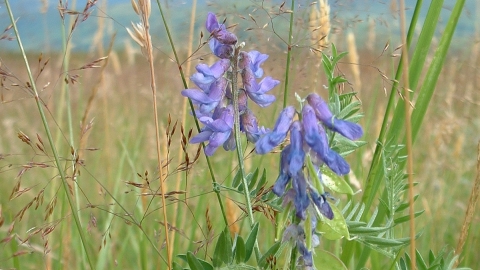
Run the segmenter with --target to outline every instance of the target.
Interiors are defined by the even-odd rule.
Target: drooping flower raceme
[[[258,140],[256,144],[256,153],[265,154],[271,151],[286,139],[286,135],[290,132],[290,143],[281,151],[279,175],[271,191],[278,196],[283,196],[284,203],[292,202],[295,209],[296,216],[302,220],[306,220],[308,212],[318,212],[326,218],[331,220],[335,216],[327,200],[329,193],[320,194],[311,180],[311,175],[305,176],[303,169],[306,165],[306,156],[310,155],[313,165],[317,168],[315,177],[321,178],[319,168],[324,164],[337,174],[342,175],[349,173],[350,167],[343,157],[330,148],[325,127],[344,136],[354,141],[363,135],[363,131],[359,124],[335,118],[329,109],[327,104],[318,94],[309,94],[299,116],[300,120],[294,120],[296,112],[293,106],[286,107],[280,114],[273,129]],[[306,248],[303,230],[299,225],[291,225],[296,231],[298,238],[296,243],[304,265],[308,267],[313,264],[311,251]],[[285,192],[289,182],[291,187]],[[311,216],[312,223],[315,215]],[[289,233],[287,228],[285,233]]]
[[[210,34],[209,46],[214,55],[221,58],[211,66],[199,63],[196,67],[197,73],[193,74],[190,78],[198,88],[186,89],[182,91],[182,95],[191,99],[196,108],[195,113],[198,118],[205,126],[198,135],[191,139],[190,143],[210,142],[205,149],[205,155],[212,155],[221,144],[225,150],[234,150],[236,146],[233,135],[233,116],[230,120],[230,114],[234,115],[233,108],[233,96],[232,91],[238,91],[238,98],[240,122],[240,130],[246,134],[248,141],[254,143],[269,130],[258,125],[257,119],[253,112],[248,106],[248,98],[261,107],[266,107],[276,100],[274,95],[266,94],[280,82],[268,76],[257,82],[262,77],[264,72],[261,65],[268,59],[268,55],[255,51],[246,52],[242,51],[236,51],[237,38],[233,33],[229,32],[224,24],[219,23],[217,17],[212,13],[208,13],[205,26]],[[240,86],[228,85],[232,80],[231,76],[238,76],[232,73],[232,65],[237,65],[242,81]]]

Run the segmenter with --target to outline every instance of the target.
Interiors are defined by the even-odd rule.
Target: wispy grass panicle
[[[318,51],[322,51],[328,47],[329,41],[329,35],[331,30],[330,15],[330,7],[327,0],[320,0],[317,2],[312,3],[310,7],[309,30],[311,33],[312,47]]]

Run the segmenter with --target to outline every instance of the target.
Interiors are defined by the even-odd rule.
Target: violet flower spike
[[[361,126],[355,123],[335,118],[328,107],[328,104],[318,95],[314,93],[308,95],[306,99],[310,106],[312,106],[315,112],[316,117],[328,128],[331,130],[339,133],[345,137],[351,140],[355,140],[360,138],[363,134],[363,130]]]

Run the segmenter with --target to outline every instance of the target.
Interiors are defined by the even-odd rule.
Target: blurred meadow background
[[[92,261],[97,269],[166,269],[166,251],[158,168],[148,63],[140,47],[128,34],[138,19],[129,0],[99,0],[84,13],[87,1],[15,0],[10,3],[61,162],[67,177]],[[0,46],[0,247],[0,269],[87,269],[88,265],[49,145],[28,81],[28,76],[5,5],[1,0],[0,12]],[[418,251],[427,258],[429,249],[436,253],[456,248],[476,174],[477,146],[480,139],[480,4],[474,0],[468,0],[465,4],[428,110],[413,149],[415,193],[419,195],[414,208],[424,212],[414,221],[421,234],[416,243]],[[151,25],[159,118],[167,199],[166,207],[174,256],[191,251],[208,262],[222,227],[222,220],[203,152],[198,146],[184,143],[198,131],[180,92],[185,88],[156,3],[152,2]],[[330,0],[328,44],[334,43],[339,51],[349,51],[336,70],[349,81],[343,85],[345,92],[355,91],[364,115],[360,122],[364,129],[366,145],[347,158],[353,169],[347,178],[356,194],[357,202],[363,192],[401,53],[400,27],[397,1]],[[204,26],[207,12],[211,11],[227,23],[249,50],[258,50],[271,55],[263,66],[267,74],[282,82],[272,91],[281,102],[283,94],[288,35],[289,13],[281,13],[282,1],[191,1],[161,0],[183,72],[189,77],[198,63],[215,61],[207,47],[202,45],[208,36]],[[304,96],[312,91],[325,92],[325,76],[321,70],[320,49],[329,54],[330,48],[317,47],[324,41],[319,35],[319,19],[312,17],[313,1],[296,1],[289,99],[295,101],[294,93]],[[242,195],[228,189],[236,173],[236,154],[219,149],[212,162],[226,208],[231,233],[248,234],[249,227]],[[474,215],[460,265],[478,270],[480,266],[480,216],[477,211]],[[246,172],[268,169],[266,189],[273,185],[278,173],[278,155],[254,156],[251,143],[245,150]],[[260,243],[274,243],[274,210],[259,198],[252,198],[255,216],[261,224],[258,239]],[[422,74],[426,73],[455,2],[448,0],[444,4]],[[271,128],[281,107],[279,103],[256,113],[261,124]],[[363,267],[374,270],[390,265],[384,255],[374,252]],[[340,255],[343,241],[322,240],[321,248]],[[430,1],[425,1],[418,24],[423,25]],[[407,1],[407,18],[411,17],[416,1]],[[397,231],[400,237],[408,237],[408,226]],[[338,196],[340,210],[346,203],[347,197]],[[413,44],[420,31],[420,26],[414,33]]]

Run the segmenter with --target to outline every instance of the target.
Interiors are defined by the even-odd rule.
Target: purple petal
[[[330,149],[327,155],[324,159],[325,164],[333,171],[337,174],[340,175],[345,175],[349,173],[350,172],[350,168],[349,164],[345,161],[345,159],[336,152]]]
[[[236,35],[224,29],[220,29],[222,30],[216,30],[212,33],[214,37],[215,38],[221,43],[225,45],[233,45],[237,43],[237,39]]]
[[[209,42],[209,46],[211,50],[214,54],[216,56],[223,59],[229,59],[233,53],[233,46],[220,43],[219,41],[215,39],[211,39]]]
[[[191,99],[195,102],[197,103],[201,103],[203,104],[213,102],[213,100],[207,95],[203,91],[196,89],[186,89],[182,91],[181,92],[182,95]]]
[[[266,77],[259,83],[259,87],[257,91],[258,93],[262,93],[263,94],[269,91],[274,88],[274,87],[280,83],[280,81],[276,80],[271,77]]]
[[[294,175],[292,185],[295,191],[294,206],[295,204],[296,213],[297,217],[301,218],[303,221],[306,217],[306,212],[305,212],[308,207],[310,203],[307,193],[307,185],[306,180],[303,174],[304,173],[299,172],[295,177]]]
[[[206,28],[210,33],[216,29],[217,29],[220,27],[216,16],[214,13],[210,12],[209,12],[207,16],[206,24]]]
[[[332,116],[333,116],[331,112],[328,107],[328,104],[318,95],[314,93],[307,95],[307,101],[310,106],[312,106],[318,119],[323,122],[327,122],[331,121]]]
[[[272,189],[272,192],[276,195],[280,197],[281,196],[284,194],[285,188],[289,181],[290,181],[290,177],[286,174],[285,173],[281,173],[278,177]]]
[[[223,148],[227,151],[232,151],[236,149],[236,143],[235,139],[234,132],[230,132],[230,136],[229,137],[223,144]]]
[[[253,112],[247,109],[240,117],[240,130],[246,134],[247,138],[247,140],[253,143],[257,142],[261,134],[259,130],[257,119]]]
[[[254,50],[254,51],[247,52],[250,57],[250,61],[251,65],[250,64],[251,69],[254,74],[256,78],[261,78],[263,75],[263,70],[264,69],[260,68],[261,64],[267,60],[269,56],[267,54],[263,54],[259,52]]]
[[[337,119],[334,118],[333,123],[332,122],[328,122],[324,123],[328,128],[334,131],[339,133],[345,137],[351,140],[355,140],[358,139],[363,136],[363,130],[361,126],[355,123],[343,120]]]
[[[359,138],[363,135],[363,130],[360,125],[355,123],[335,118],[329,109],[327,104],[321,97],[316,94],[312,93],[307,97],[307,101],[314,109],[315,113],[317,117],[325,126],[334,131],[339,133],[345,137],[351,140],[355,140]]]
[[[312,107],[307,104],[304,105],[302,112],[302,122],[305,134],[304,138],[306,143],[312,148],[312,150],[316,152],[323,161],[328,152],[328,142],[327,142],[324,129],[319,125]]]
[[[280,144],[285,138],[295,115],[295,108],[292,106],[288,106],[281,112],[279,117],[276,122],[274,129],[258,140],[256,144],[256,152],[259,154],[264,154],[270,152],[274,148]]]
[[[205,130],[195,136],[191,138],[189,142],[193,144],[203,142],[208,140],[212,134],[212,131],[208,130]]]
[[[264,94],[248,93],[247,91],[247,93],[251,100],[261,107],[266,107],[272,104],[276,99],[277,98],[273,95],[268,94]]]
[[[223,144],[229,137],[230,136],[230,132],[215,132],[211,135],[213,136],[210,136],[209,143],[205,148],[205,153],[208,157],[209,156],[213,155],[217,148]]]
[[[290,133],[291,151],[289,155],[289,170],[288,170],[291,175],[296,175],[302,168],[304,163],[305,153],[303,150],[303,140],[301,130],[301,125],[299,121],[295,121],[291,127]]]
[[[322,215],[331,220],[333,219],[334,215],[332,210],[329,204],[324,195],[319,195],[315,192],[313,190],[310,194],[312,199],[314,203],[318,208],[318,209]]]

